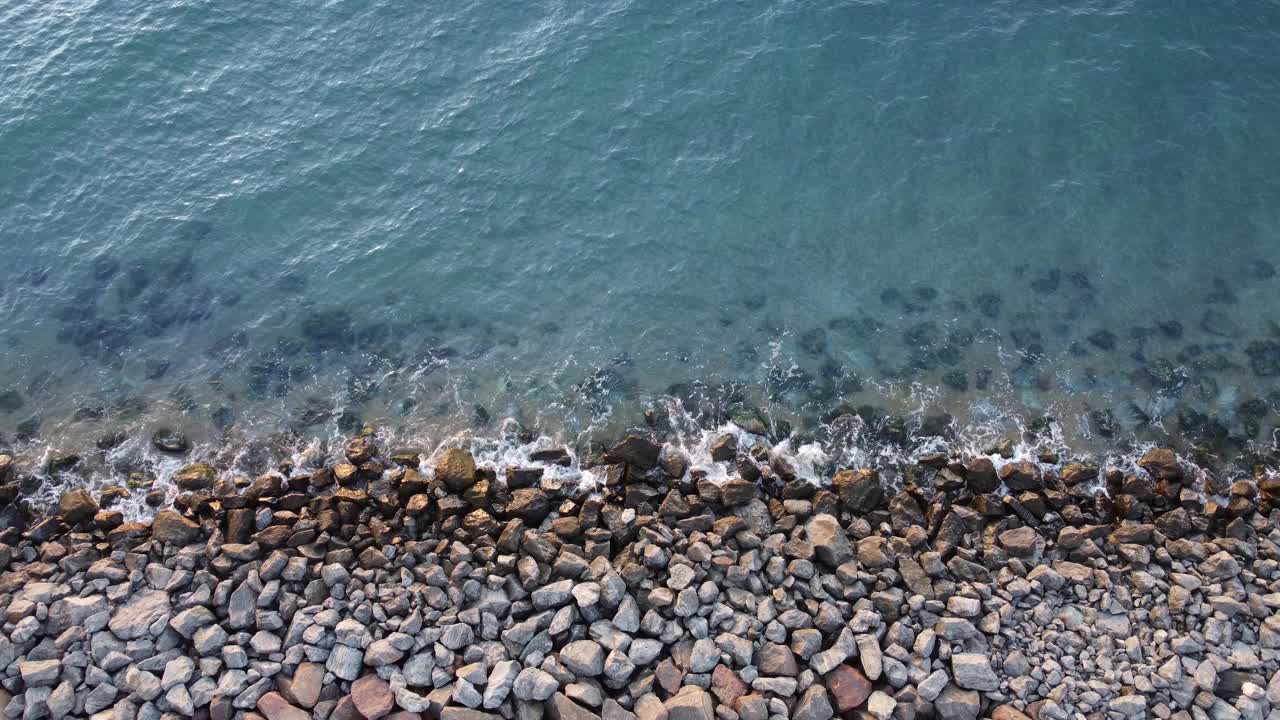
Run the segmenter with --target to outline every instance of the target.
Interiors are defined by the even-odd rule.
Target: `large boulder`
[[[834,516],[827,514],[818,514],[811,518],[805,527],[806,534],[818,559],[832,568],[838,567],[854,558],[854,551],[844,530]]]
[[[152,535],[155,540],[173,545],[186,545],[192,542],[199,536],[201,526],[173,511],[163,511],[155,515],[152,524]]]
[[[832,487],[846,509],[856,514],[866,514],[877,510],[884,501],[884,492],[877,472],[872,469],[847,469],[839,472],[832,478]]]
[[[108,627],[115,636],[122,640],[133,640],[152,634],[158,635],[165,627],[170,614],[170,602],[169,593],[162,591],[148,591],[136,594],[124,605],[117,609],[108,622]]]
[[[1023,460],[1009,463],[1000,468],[999,477],[1011,491],[1041,490],[1043,486],[1041,471],[1038,465],[1032,462]]]
[[[662,447],[648,439],[637,435],[630,435],[605,453],[605,461],[609,463],[624,463],[642,471],[649,470],[657,466]]]
[[[87,491],[83,489],[77,489],[62,493],[59,499],[59,511],[65,521],[71,524],[76,524],[93,518],[99,510],[98,504],[94,501]]]
[[[506,511],[509,516],[520,518],[532,526],[538,526],[550,511],[550,502],[545,492],[537,488],[522,488],[514,491],[506,507]]]
[[[1182,479],[1182,471],[1178,463],[1176,455],[1173,450],[1165,448],[1156,448],[1146,452],[1139,460],[1138,466],[1159,480],[1167,480],[1176,481]]]
[[[207,463],[199,462],[181,468],[173,476],[174,483],[180,490],[189,491],[195,491],[206,490],[212,487],[218,476],[217,470]]]
[[[470,452],[457,448],[452,448],[445,451],[435,468],[435,477],[439,479],[453,492],[462,492],[476,483],[476,465],[473,457]]]

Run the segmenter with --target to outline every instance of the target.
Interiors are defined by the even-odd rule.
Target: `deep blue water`
[[[911,428],[950,414],[958,431],[1012,428],[1051,416],[1060,440],[1074,446],[1126,443],[1164,432],[1225,454],[1272,446],[1280,362],[1280,3],[996,2],[528,2],[224,4],[172,0],[145,4],[61,2],[0,4],[0,246],[5,258],[0,305],[0,447],[68,449],[122,429],[144,440],[158,426],[184,430],[204,455],[230,457],[252,442],[286,444],[376,423],[401,442],[430,446],[457,432],[493,433],[505,417],[580,443],[640,423],[643,409],[678,402],[714,425],[741,405],[809,433],[839,411],[859,410],[874,426],[898,415]]]

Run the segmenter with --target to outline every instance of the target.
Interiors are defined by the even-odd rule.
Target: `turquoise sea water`
[[[239,5],[171,0],[144,4],[55,2],[0,5],[0,251],[0,445],[27,454],[86,447],[120,429],[142,442],[161,426],[186,432],[199,455],[248,461],[251,448],[293,446],[373,422],[399,443],[430,447],[458,433],[495,434],[505,417],[577,446],[641,423],[644,408],[683,408],[712,426],[744,408],[812,435],[837,413],[859,411],[878,442],[906,430],[996,435],[1037,422],[1074,449],[1121,445],[1167,434],[1221,455],[1273,449],[1280,357],[1280,3],[978,2],[391,2]]]

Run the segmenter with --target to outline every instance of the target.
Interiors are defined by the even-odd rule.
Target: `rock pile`
[[[1088,463],[929,456],[908,469],[897,491],[870,469],[841,470],[826,489],[789,477],[767,448],[718,443],[716,454],[735,474],[719,485],[688,469],[687,457],[635,435],[598,458],[608,483],[589,493],[535,468],[509,468],[500,478],[462,450],[449,450],[428,473],[412,453],[384,457],[368,436],[352,440],[342,461],[307,473],[290,467],[248,483],[196,465],[177,475],[183,496],[148,523],[127,523],[82,491],[67,492],[56,515],[21,533],[1,530],[0,715],[10,718],[380,719],[659,720],[997,719],[1144,718],[1255,720],[1280,715],[1280,536],[1276,506],[1280,483],[1263,475],[1222,484],[1161,449],[1147,454],[1133,473],[1105,472]]]

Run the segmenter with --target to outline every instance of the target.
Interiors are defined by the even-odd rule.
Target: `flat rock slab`
[[[122,640],[132,640],[148,635],[152,626],[162,619],[167,622],[170,612],[170,599],[168,593],[161,591],[146,591],[133,597],[113,614],[108,625],[112,633]]]

